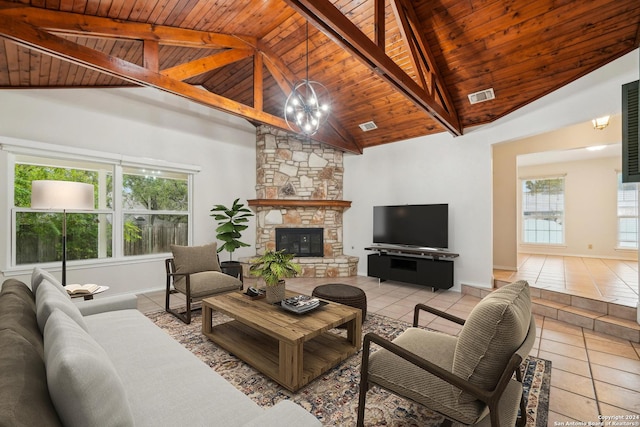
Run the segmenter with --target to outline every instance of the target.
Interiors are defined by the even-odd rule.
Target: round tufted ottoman
[[[367,310],[367,304],[366,295],[364,291],[354,286],[343,284],[324,284],[316,287],[312,292],[312,296],[361,309],[362,313],[362,321],[364,322]]]

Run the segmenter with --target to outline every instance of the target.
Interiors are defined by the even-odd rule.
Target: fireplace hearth
[[[288,253],[292,253],[297,257],[324,257],[323,228],[282,228],[276,228],[276,250],[284,250]]]

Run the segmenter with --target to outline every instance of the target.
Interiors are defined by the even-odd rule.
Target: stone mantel
[[[249,206],[262,207],[312,207],[335,208],[349,208],[351,205],[351,201],[337,200],[320,200],[298,199],[252,199],[247,201]]]

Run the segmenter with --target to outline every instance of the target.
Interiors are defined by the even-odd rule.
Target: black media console
[[[368,276],[377,277],[381,280],[391,280],[427,286],[436,289],[448,289],[453,286],[454,270],[453,261],[459,254],[437,249],[407,247],[385,246],[372,246],[364,249],[377,252],[368,256]]]

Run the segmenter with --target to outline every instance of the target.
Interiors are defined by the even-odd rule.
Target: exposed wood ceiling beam
[[[437,102],[450,113],[456,114],[455,109],[442,75],[438,71],[432,52],[424,36],[424,31],[421,31],[420,22],[411,3],[406,0],[391,0],[391,4],[404,40],[411,54],[410,56],[414,69],[420,80],[424,89],[426,89]]]
[[[207,71],[206,67],[215,68],[225,61],[231,61],[231,57],[248,57],[256,52],[250,48],[257,45],[257,40],[245,37],[239,38],[203,32],[145,25],[141,29],[137,23],[125,23],[107,18],[98,18],[62,12],[54,12],[6,2],[0,0],[0,36],[32,49],[124,80],[139,85],[153,87],[249,120],[274,126],[289,131],[285,120],[265,112],[261,108],[251,107],[186,83],[181,80]],[[144,67],[78,44],[39,28],[42,24],[51,32],[80,35],[84,37],[102,37],[106,35],[117,38],[134,39],[141,37],[144,43],[143,52]],[[168,44],[203,48],[237,47],[221,58],[198,60],[160,72],[158,50],[159,44]],[[362,153],[362,149],[355,144],[352,137],[347,133],[348,139],[338,131],[330,132],[325,131],[314,135],[313,139],[350,152]],[[258,107],[262,106],[261,93],[258,98]],[[97,31],[93,32],[93,24],[97,25]],[[232,46],[223,46],[228,40]],[[169,39],[164,39],[161,35],[167,35]]]
[[[249,49],[229,49],[206,57],[195,60],[162,70],[162,74],[168,77],[183,81],[190,78],[249,57],[253,56],[255,52]]]
[[[151,71],[155,72],[159,72],[159,45],[157,41],[145,40],[143,43],[143,66]]]
[[[0,13],[44,30],[51,31],[61,34],[66,34],[87,37],[102,37],[137,40],[152,40],[161,41],[163,45],[208,48],[234,48],[245,49],[256,44],[257,39],[244,35],[233,35],[177,28],[143,23],[127,22],[111,19],[32,7],[21,3],[17,3],[0,0]]]
[[[264,82],[263,77],[263,55],[259,54],[255,54],[253,60],[253,96],[254,108],[259,110],[263,110],[263,86]]]
[[[381,48],[385,51],[386,45],[386,41],[385,34],[386,36],[385,23],[385,6],[386,0],[374,0],[374,32],[375,42],[377,46]]]
[[[448,111],[425,89],[418,84],[386,54],[383,47],[378,46],[364,33],[334,6],[327,0],[285,0],[285,2],[297,11],[324,33],[375,72],[417,106],[425,111],[437,121],[448,131],[455,136],[462,135],[462,129],[457,114],[454,110]],[[450,100],[444,105],[454,105]]]

